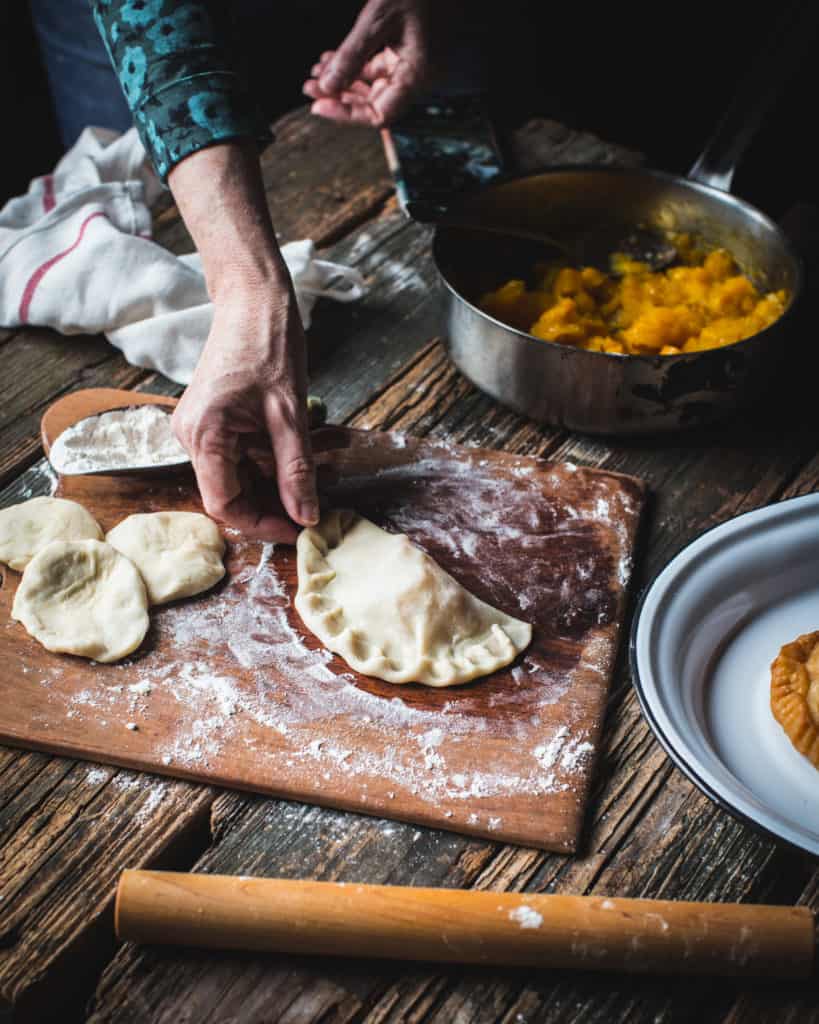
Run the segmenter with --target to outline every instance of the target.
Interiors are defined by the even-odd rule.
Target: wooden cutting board
[[[379,815],[557,851],[571,851],[577,845],[618,639],[643,493],[641,482],[620,475],[486,450],[415,440],[398,435],[327,428],[317,434],[320,488],[325,504],[350,506],[387,529],[405,532],[475,595],[535,625],[533,645],[509,668],[465,686],[438,690],[416,685],[397,686],[359,675],[317,643],[292,608],[295,578],[294,549],[245,541],[228,531],[227,577],[213,592],[154,610],[146,642],[130,659],[109,666],[47,652],[8,616],[20,574],[5,570],[0,595],[0,740],[9,744]],[[62,478],[56,494],[85,504],[106,531],[131,512],[201,508],[191,472],[170,475]],[[108,394],[102,405],[124,404]]]

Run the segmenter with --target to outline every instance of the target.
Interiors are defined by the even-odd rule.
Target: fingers
[[[313,99],[317,99],[323,96],[319,86],[315,79],[308,79],[303,84],[302,89],[302,93]]]
[[[208,515],[226,525],[236,529],[249,538],[284,543],[294,543],[298,530],[287,518],[283,508],[269,501],[263,502],[261,494],[254,494],[254,488],[242,468],[239,437],[216,429],[203,433],[195,447],[189,447],[185,440],[186,430],[180,420],[173,426],[181,442],[189,450],[204,508]],[[271,486],[266,491],[275,492]]]
[[[279,392],[266,395],[264,413],[275,455],[278,491],[285,510],[294,521],[304,526],[315,525],[319,519],[319,504],[316,489],[315,468],[310,444],[305,404],[297,399],[290,400]]]
[[[338,92],[328,95],[323,88],[321,79],[310,79],[303,85],[303,92],[314,100],[310,112],[339,122],[363,124],[380,127],[397,117],[404,111],[424,79],[425,65],[420,59],[415,63],[399,58],[391,48],[387,48],[366,63],[360,72],[360,76]]]
[[[303,93],[315,101],[311,107],[311,112],[318,115],[338,122],[363,124],[378,127],[382,124],[381,116],[374,107],[372,100],[389,84],[383,79],[377,79],[370,85],[359,78],[337,96],[326,96],[316,80],[308,80],[303,87]]]
[[[220,432],[212,431],[205,434],[196,449],[190,452],[204,507],[208,514],[220,519],[224,518],[225,511],[241,497],[242,489],[238,474],[239,449],[237,439],[228,440],[222,436]]]
[[[386,47],[364,64],[360,71],[359,77],[349,85],[350,91],[363,91],[379,79],[387,77],[391,74],[399,60],[398,56],[392,48]],[[326,51],[319,60],[310,70],[311,77],[303,83],[303,92],[314,98],[319,98],[328,95],[320,86],[319,81],[335,51]]]
[[[380,78],[389,78],[394,72],[400,60],[396,52],[390,47],[386,47],[376,54],[362,67],[361,79],[372,82]]]
[[[323,98],[314,102],[311,106],[311,113],[343,124],[360,124],[378,128],[380,124],[378,116],[370,106],[361,104],[347,105],[338,100]]]
[[[386,43],[389,24],[377,11],[378,4],[365,4],[352,29],[336,51],[325,62],[319,61],[322,66],[318,79],[320,87],[325,94],[336,94],[347,88],[358,77],[361,70],[370,58]]]
[[[371,89],[370,102],[381,123],[386,123],[398,116],[406,107],[424,81],[427,66],[424,47],[419,43],[405,47],[405,54],[400,57],[388,48],[383,54],[379,54],[370,62],[367,71],[374,76],[378,76]]]
[[[400,82],[391,81],[385,83],[384,87],[371,99],[371,105],[376,118],[379,125],[387,124],[402,113],[410,101],[414,90],[412,86],[408,86]]]
[[[357,80],[350,85],[348,89],[342,92],[340,97],[343,103],[366,102],[370,101],[371,87],[361,80]]]

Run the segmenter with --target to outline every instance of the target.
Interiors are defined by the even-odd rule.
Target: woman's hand
[[[211,146],[186,158],[172,170],[168,182],[201,256],[214,313],[211,330],[193,378],[173,416],[173,430],[191,457],[206,512],[250,537],[292,543],[298,531],[294,524],[313,525],[319,516],[306,410],[306,344],[289,274],[280,254],[265,201],[257,157],[252,143],[232,142]]]
[[[293,543],[298,532],[292,521],[308,526],[316,522],[319,514],[307,422],[304,333],[289,283],[285,281],[279,295],[238,295],[216,306],[212,329],[193,379],[174,413],[172,428],[191,457],[205,509],[213,517],[241,531],[247,537]]]
[[[325,52],[311,70],[312,77],[303,85],[303,92],[313,99],[312,113],[344,123],[360,123],[380,127],[400,114],[423,85],[428,75],[430,57],[429,0],[368,0],[350,32],[337,50]]]

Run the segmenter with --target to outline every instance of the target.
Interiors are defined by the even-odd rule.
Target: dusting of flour
[[[515,795],[535,802],[552,793],[584,793],[592,759],[595,724],[573,697],[577,687],[605,686],[614,651],[611,631],[597,629],[595,579],[600,569],[586,555],[566,566],[569,582],[546,579],[533,539],[546,537],[558,551],[564,537],[612,523],[612,503],[621,498],[602,481],[592,506],[568,510],[557,520],[526,496],[531,468],[524,459],[515,474],[520,491],[510,495],[507,516],[499,515],[499,481],[473,464],[469,473],[445,454],[416,460],[412,472],[403,467],[381,469],[376,483],[400,490],[394,505],[382,507],[391,527],[429,539],[429,547],[463,568],[464,579],[479,571],[512,613],[517,600],[522,614],[543,615],[544,599],[565,610],[590,601],[582,660],[564,665],[533,644],[498,684],[492,680],[418,698],[415,687],[363,686],[339,659],[316,644],[291,608],[292,554],[238,540],[230,544],[227,582],[212,593],[156,609],[151,649],[117,666],[95,666],[94,683],[77,688],[65,713],[71,718],[88,715],[152,753],[169,771],[201,777],[204,771],[246,764],[250,788],[267,779],[272,791],[337,795],[342,781],[364,811],[369,803],[384,813],[399,792],[416,814],[442,812],[447,820],[486,833],[503,830],[505,801]],[[516,546],[530,571],[511,580],[500,578],[500,560],[491,556],[490,546]],[[445,526],[435,507],[452,509],[452,488],[464,496]],[[612,566],[615,579],[629,570],[626,544]],[[536,927],[534,911],[515,918],[522,928]],[[344,477],[344,487],[356,488],[353,474]],[[363,490],[379,497],[371,479]]]
[[[543,916],[532,908],[526,905],[522,905],[509,912],[509,918],[517,923],[521,929],[539,929],[543,923]]]
[[[69,427],[58,436],[49,454],[50,463],[57,472],[65,474],[89,473],[106,469],[172,465],[187,461],[188,456],[171,431],[169,413],[155,405],[148,404],[119,409],[88,417]]]

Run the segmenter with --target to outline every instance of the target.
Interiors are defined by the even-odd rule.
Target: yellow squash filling
[[[534,287],[528,288],[523,280],[510,280],[481,298],[480,307],[492,316],[541,339],[590,350],[624,354],[672,355],[727,346],[758,333],[779,318],[786,308],[787,293],[783,290],[763,294],[741,273],[729,251],[719,248],[706,254],[696,251],[685,236],[677,248],[686,263],[653,273],[647,264],[630,260],[620,254],[612,255],[612,275],[591,267],[576,268],[558,264],[537,265],[534,271]]]

